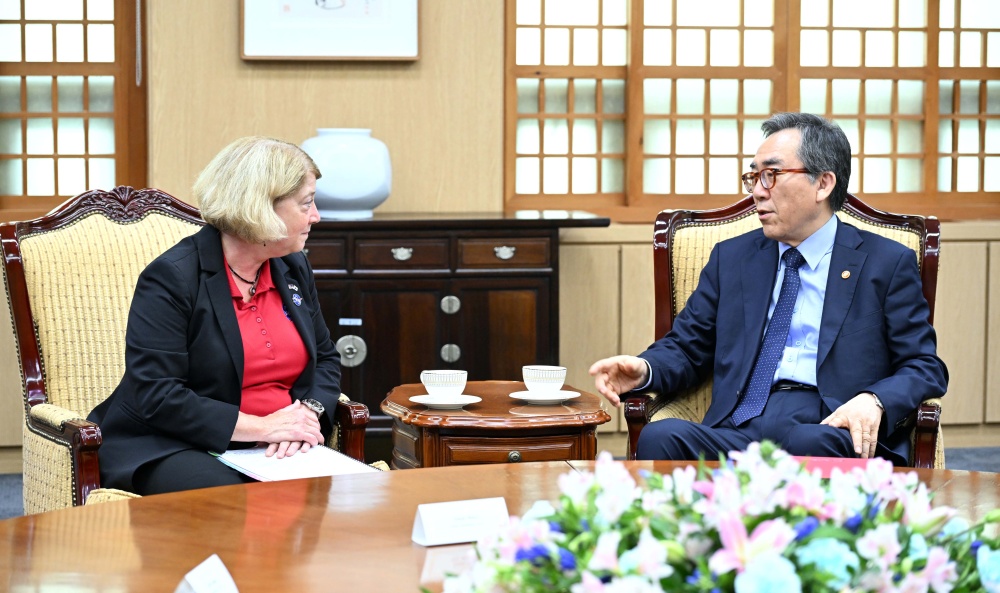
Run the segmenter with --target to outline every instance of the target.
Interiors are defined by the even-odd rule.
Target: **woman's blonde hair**
[[[322,176],[320,171],[309,155],[296,145],[267,137],[252,136],[238,139],[219,152],[198,176],[193,188],[203,219],[221,231],[238,237],[248,242],[257,243],[280,240],[286,236],[286,226],[276,213],[274,207],[276,202],[297,192],[305,184],[308,171],[318,179]]]

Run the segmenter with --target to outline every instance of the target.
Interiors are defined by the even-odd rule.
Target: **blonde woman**
[[[332,415],[340,390],[340,362],[318,304],[312,271],[302,251],[312,225],[320,219],[313,199],[320,172],[309,156],[295,145],[266,137],[241,138],[223,149],[200,174],[193,189],[207,225],[154,260],[139,277],[130,311],[126,339],[126,370],[119,386],[88,418],[102,426],[103,443],[99,451],[102,486],[149,494],[239,483],[251,480],[220,462],[208,453],[266,442],[268,455],[291,456],[322,443],[332,429]]]

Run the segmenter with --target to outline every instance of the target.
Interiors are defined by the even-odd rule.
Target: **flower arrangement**
[[[808,592],[954,593],[980,591],[1000,593],[1000,539],[996,532],[1000,509],[992,511],[980,522],[972,525],[947,506],[931,507],[931,495],[915,473],[894,473],[890,462],[879,459],[845,472],[835,468],[827,479],[817,470],[807,471],[801,462],[766,441],[721,459],[717,470],[701,465],[675,469],[671,475],[641,472],[641,485],[607,453],[599,455],[593,472],[569,472],[558,479],[561,495],[557,504],[537,519],[512,517],[508,528],[476,545],[477,562],[467,572],[445,578],[444,592],[536,592],[611,593],[669,591],[719,593]]]

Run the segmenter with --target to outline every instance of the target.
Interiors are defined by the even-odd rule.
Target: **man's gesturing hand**
[[[649,380],[647,366],[644,360],[634,356],[620,355],[595,362],[589,369],[589,373],[595,377],[595,386],[598,392],[606,398],[613,406],[617,407],[621,404],[620,395],[643,385]]]
[[[863,458],[871,458],[875,455],[880,424],[882,417],[883,411],[876,403],[874,395],[870,393],[864,392],[859,394],[841,406],[820,423],[846,429],[850,431],[856,453]]]

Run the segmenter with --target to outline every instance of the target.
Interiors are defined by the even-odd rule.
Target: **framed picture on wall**
[[[381,60],[410,61],[418,59],[418,0],[240,0],[241,56],[244,60]]]

